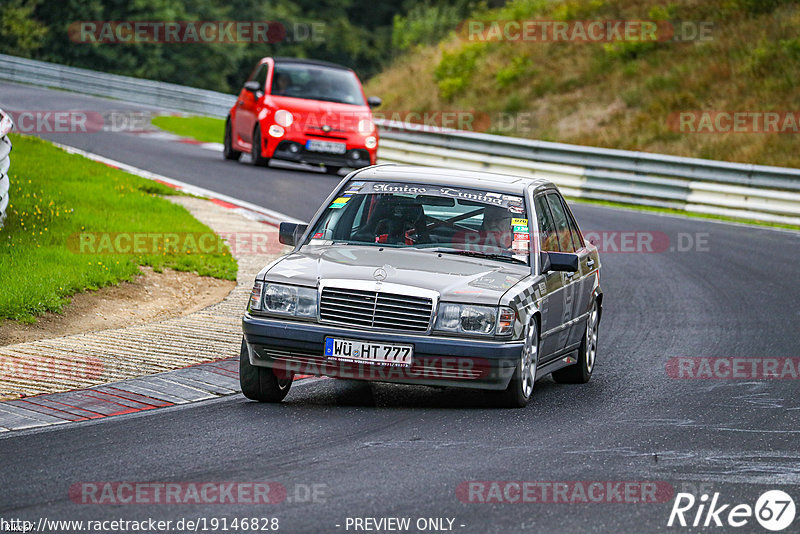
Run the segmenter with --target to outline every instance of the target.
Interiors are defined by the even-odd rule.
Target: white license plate
[[[410,367],[413,359],[413,345],[393,344],[376,343],[363,341],[327,337],[325,341],[324,356],[329,360],[356,363],[368,363],[378,365],[396,367]]]
[[[306,143],[306,150],[317,152],[337,154],[344,154],[346,151],[346,144],[344,143],[316,140],[308,140]]]

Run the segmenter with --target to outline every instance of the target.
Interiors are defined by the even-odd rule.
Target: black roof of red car
[[[277,63],[275,64],[285,64],[287,63],[304,64],[320,66],[345,70],[352,70],[349,68],[335,63],[319,60],[299,58],[276,57],[272,59]]]

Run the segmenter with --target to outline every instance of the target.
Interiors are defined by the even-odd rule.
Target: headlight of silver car
[[[316,318],[318,302],[316,289],[268,283],[256,282],[251,294],[250,309],[252,310],[302,318]]]
[[[513,332],[515,315],[512,309],[507,307],[500,307],[465,305],[449,303],[440,303],[435,329],[440,331],[473,335],[506,335]]]

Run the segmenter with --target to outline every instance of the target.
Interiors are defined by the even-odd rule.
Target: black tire
[[[254,366],[250,363],[247,345],[243,338],[240,353],[240,384],[243,395],[249,399],[264,402],[279,403],[285,398],[290,389],[293,379],[293,375],[283,378],[278,378],[271,368]]]
[[[265,167],[269,164],[269,158],[262,157],[262,139],[261,128],[257,125],[253,133],[251,152],[251,162],[252,166]]]
[[[229,118],[226,122],[225,129],[223,147],[223,155],[224,159],[229,160],[239,160],[241,156],[241,152],[237,151],[232,148],[232,138],[230,120]]]
[[[334,175],[338,175],[338,174],[342,167],[338,166],[327,165],[325,166],[326,170],[326,173]]]
[[[533,393],[536,371],[538,364],[538,354],[539,342],[538,327],[535,319],[531,321],[526,330],[524,347],[508,386],[505,390],[496,393],[495,401],[497,406],[505,408],[521,408],[527,405]]]
[[[596,302],[593,302],[587,321],[585,332],[578,353],[578,361],[574,364],[559,370],[552,373],[552,377],[556,382],[566,384],[583,384],[590,380],[596,361],[597,346],[599,319],[599,309]]]

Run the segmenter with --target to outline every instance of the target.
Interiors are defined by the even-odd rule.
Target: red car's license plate
[[[346,151],[346,144],[337,142],[314,140],[308,140],[306,143],[306,150],[317,152],[337,154],[344,154]]]

